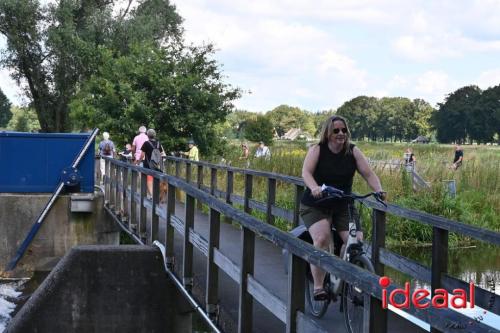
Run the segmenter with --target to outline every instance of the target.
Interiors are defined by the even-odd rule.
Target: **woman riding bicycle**
[[[333,223],[344,244],[347,240],[349,225],[349,216],[348,201],[340,200],[333,203],[329,203],[327,207],[319,207],[315,205],[315,201],[321,198],[322,194],[321,184],[325,184],[339,189],[347,193],[351,193],[354,175],[356,170],[361,174],[373,191],[382,193],[382,189],[379,179],[370,167],[367,160],[363,154],[354,144],[350,143],[350,133],[346,120],[339,116],[332,116],[324,123],[319,144],[311,146],[305,158],[302,171],[302,177],[307,188],[302,198],[300,208],[300,214],[313,240],[313,246],[328,251],[331,241],[330,224]],[[311,271],[314,282],[314,300],[325,300],[328,296],[327,292],[323,287],[325,272],[311,264]],[[362,241],[363,235],[362,231],[357,231],[357,238]]]

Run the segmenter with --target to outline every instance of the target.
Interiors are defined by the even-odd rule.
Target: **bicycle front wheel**
[[[363,332],[363,325],[365,317],[365,293],[360,289],[344,281],[342,292],[342,304],[347,332],[354,333]],[[366,255],[362,254],[355,257],[350,261],[351,263],[369,271],[374,273],[374,268],[370,260]]]
[[[314,285],[312,276],[310,270],[309,270],[307,274],[306,280],[305,297],[309,306],[310,313],[315,317],[320,318],[324,315],[328,307],[330,300],[328,297],[326,300],[319,301],[314,299]],[[328,273],[325,277],[324,286],[325,290],[329,290],[329,277]]]

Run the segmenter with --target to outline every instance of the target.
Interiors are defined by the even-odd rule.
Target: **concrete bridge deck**
[[[284,261],[280,249],[264,239],[256,237],[255,254],[255,268],[254,275],[256,279],[282,301],[286,301],[287,291],[287,278],[284,267]],[[238,312],[238,291],[237,284],[223,272],[219,276],[219,291],[222,316],[224,320],[223,329],[227,332],[236,332]],[[240,265],[241,237],[238,226],[221,222],[220,230],[221,234],[219,250],[236,264]],[[256,301],[254,301],[254,332],[285,332],[285,325],[277,318]],[[343,315],[339,310],[339,301],[329,305],[328,310],[324,317],[316,320],[319,327],[328,332],[342,333],[346,332]],[[204,296],[196,292],[205,290],[206,274],[206,256],[194,249],[194,291],[202,305]],[[420,333],[426,331],[391,312],[388,319],[388,332]],[[195,221],[194,230],[208,239],[208,215],[197,210],[195,214]],[[181,235],[175,231],[174,246],[176,264],[175,269],[179,277],[182,270],[182,245],[183,239]],[[164,242],[166,221],[160,218],[159,232],[160,241]],[[183,203],[176,203],[176,215],[184,220],[184,207]],[[147,216],[151,216],[150,209]],[[306,313],[308,313],[306,301]]]

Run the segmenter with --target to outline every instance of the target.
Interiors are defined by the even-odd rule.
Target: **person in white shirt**
[[[267,159],[269,159],[271,155],[271,153],[269,147],[266,146],[262,140],[261,142],[260,140],[259,145],[255,153],[255,157],[260,158],[258,157],[263,157]]]

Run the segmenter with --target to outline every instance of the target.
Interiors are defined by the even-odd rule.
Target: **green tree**
[[[13,106],[11,109],[13,115],[6,127],[8,131],[9,130],[28,132],[36,132],[40,131],[40,125],[36,113],[33,109],[25,107],[21,107]]]
[[[355,139],[363,139],[367,137],[376,138],[376,135],[373,133],[374,129],[374,124],[376,120],[377,111],[379,108],[379,103],[376,97],[359,96],[346,102],[337,109],[337,114],[347,119],[348,121],[352,136]]]
[[[476,86],[467,86],[459,89],[454,92],[449,94],[443,103],[438,104],[439,108],[432,119],[435,127],[437,131],[436,135],[438,142],[464,142],[468,139],[472,139],[469,132],[471,125],[474,126],[473,113],[481,96],[481,89]]]
[[[221,144],[220,128],[218,124],[223,123],[233,107],[231,101],[239,96],[239,91],[222,82],[218,65],[212,58],[213,46],[172,49],[143,44],[139,44],[130,48],[130,54],[115,58],[108,50],[102,53],[103,64],[95,75],[82,86],[80,91],[71,104],[73,122],[79,127],[92,126],[105,129],[122,143],[129,141],[134,135],[138,124],[145,124],[150,128],[155,128],[165,149],[183,149],[188,138],[193,138],[204,155],[216,154]]]
[[[271,145],[272,143],[274,129],[272,124],[268,117],[263,115],[259,115],[255,120],[248,120],[245,131],[245,139],[256,142],[263,141],[267,145]]]
[[[108,0],[83,1],[75,0],[68,0],[42,6],[38,0],[0,0],[0,31],[7,39],[7,48],[1,54],[0,63],[14,70],[13,79],[28,82],[24,88],[25,92],[37,114],[43,132],[67,131],[72,129],[68,121],[69,104],[82,82],[91,77],[101,66],[101,57],[108,49],[113,55],[122,54],[138,41],[148,41],[163,45],[171,40],[173,44],[180,39],[180,18],[168,0],[144,0],[130,13],[126,10],[114,14],[113,7],[114,1]]]
[[[481,143],[492,142],[495,134],[500,134],[500,85],[483,91],[472,112],[468,115],[469,135],[475,140]]]
[[[5,127],[6,127],[12,117],[11,107],[11,103],[10,102],[1,89],[0,90],[0,128]]]
[[[315,133],[311,133],[315,136],[319,136],[321,130],[327,119],[335,114],[335,110],[331,109],[331,110],[317,112],[312,115],[312,120],[314,124],[315,129]]]
[[[422,135],[428,137],[430,137],[432,133],[432,129],[431,120],[433,115],[436,111],[429,103],[422,99],[414,99],[413,103],[416,109],[415,118],[412,125],[416,129],[416,133],[412,135],[413,139],[415,136]]]
[[[15,131],[22,132],[29,132],[29,130],[28,117],[24,114],[18,118],[17,119],[15,126]]]
[[[226,118],[226,125],[228,130],[230,130],[234,137],[240,139],[244,138],[245,128],[249,120],[255,120],[259,114],[257,113],[244,110],[233,110]]]
[[[312,135],[314,135],[315,129],[314,123],[312,118],[304,111],[297,107],[293,107],[286,105],[281,105],[266,113],[267,118],[268,117],[277,133],[281,137],[288,131],[292,128],[298,128],[308,132]]]

